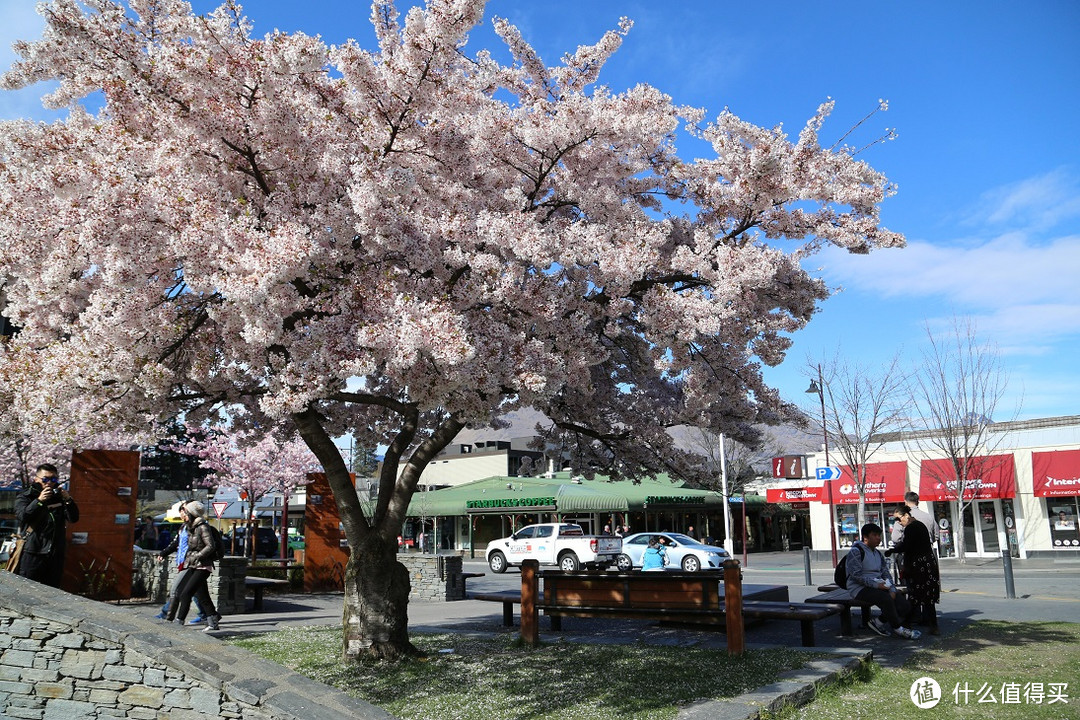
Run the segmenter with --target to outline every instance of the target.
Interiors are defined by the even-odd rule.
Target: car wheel
[[[699,559],[695,556],[691,555],[686,555],[682,561],[682,570],[689,572],[698,572],[701,568],[701,564]]]
[[[507,568],[507,562],[505,557],[501,552],[495,551],[488,559],[489,568],[495,573],[498,574],[504,573]]]
[[[632,560],[627,554],[620,554],[616,561],[616,566],[619,572],[630,572],[633,568]]]
[[[560,570],[567,572],[572,572],[580,569],[580,563],[576,555],[572,552],[568,552],[559,558],[559,564]]]

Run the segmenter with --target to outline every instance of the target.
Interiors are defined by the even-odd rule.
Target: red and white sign
[[[1037,497],[1068,497],[1080,495],[1080,450],[1066,450],[1068,451],[1032,452],[1033,478],[1033,494]]]
[[[766,488],[766,502],[771,503],[806,503],[812,500],[819,500],[822,488],[818,487],[784,488]]]
[[[221,518],[224,511],[228,507],[229,503],[224,501],[216,501],[211,504],[217,517],[217,518]]]
[[[864,480],[864,495],[866,503],[902,503],[907,489],[907,464],[904,460],[894,462],[868,463],[861,469]],[[832,504],[858,504],[859,495],[852,466],[840,466],[841,478],[825,483],[832,486]],[[823,502],[828,502],[828,487],[821,498]]]
[[[965,501],[972,499],[1003,499],[1015,497],[1015,467],[1013,455],[980,456],[970,459],[967,474],[968,479],[962,496]],[[936,459],[934,460],[922,460],[920,472],[920,501],[949,501],[957,499],[958,487],[956,472],[951,459]]]
[[[805,456],[795,455],[776,457],[772,458],[772,476],[775,478],[796,479],[805,477]]]

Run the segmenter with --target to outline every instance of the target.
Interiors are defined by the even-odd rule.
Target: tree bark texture
[[[408,604],[410,581],[408,570],[396,560],[397,546],[381,540],[376,533],[368,533],[361,545],[352,549],[345,573],[345,595],[343,615],[343,656],[346,661],[354,661],[363,656],[394,661],[421,655],[420,651],[408,639]]]

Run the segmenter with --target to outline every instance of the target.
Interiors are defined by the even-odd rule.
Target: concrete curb
[[[677,720],[759,720],[762,711],[776,712],[787,706],[801,707],[812,701],[821,689],[855,673],[864,665],[872,660],[872,651],[867,651],[858,655],[811,661],[804,668],[783,673],[777,682],[743,694],[729,700],[719,701],[711,700],[694,703],[680,710],[676,716]]]

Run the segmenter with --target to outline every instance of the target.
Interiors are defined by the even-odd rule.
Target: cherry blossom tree
[[[2,78],[6,89],[58,80],[50,105],[71,108],[68,119],[50,125],[5,122],[0,135],[0,274],[9,302],[6,314],[22,328],[0,361],[18,376],[28,410],[59,395],[79,398],[88,424],[185,412],[192,421],[226,407],[240,407],[261,428],[296,428],[324,467],[352,551],[345,575],[344,655],[401,658],[416,652],[407,637],[408,572],[396,559],[396,539],[424,466],[466,426],[529,405],[550,419],[540,430],[573,445],[575,455],[618,476],[666,470],[693,477],[692,455],[676,448],[666,428],[689,424],[752,442],[752,424],[775,422],[792,410],[761,377],[760,365],[776,365],[829,290],[800,263],[827,243],[856,252],[903,245],[903,237],[880,226],[879,205],[894,189],[850,147],[818,142],[833,102],[824,102],[797,136],[756,126],[725,110],[713,120],[643,83],[620,93],[596,83],[602,67],[632,27],[629,20],[549,68],[509,22],[495,18],[494,27],[513,55],[508,64],[463,50],[468,32],[484,18],[483,0],[432,0],[402,17],[388,0],[371,5],[377,50],[279,32],[257,38],[233,2],[199,17],[182,0],[56,0],[41,6],[47,23],[42,39],[15,45],[20,58]],[[349,433],[363,446],[386,447],[374,513],[366,518],[334,438]],[[709,157],[690,161],[677,155],[678,133],[690,133],[712,147]],[[79,108],[91,92],[104,99],[95,115]]]
[[[19,413],[13,411],[18,402],[5,390],[0,388],[0,402],[5,406],[0,412],[0,489],[23,489],[31,484],[37,466],[44,463],[54,464],[62,476],[69,475],[73,451],[87,449],[114,450],[130,450],[153,441],[157,431],[156,425],[152,424],[138,432],[95,432],[75,426],[66,421],[62,408],[54,407],[47,417],[48,421],[31,431],[20,424]],[[0,346],[0,358],[4,352]]]
[[[206,486],[235,488],[253,509],[257,502],[269,493],[282,492],[287,507],[288,499],[299,486],[309,484],[309,473],[321,472],[322,468],[304,441],[296,434],[284,439],[273,433],[265,433],[235,428],[205,431],[198,428],[187,428],[188,441],[169,449],[198,458],[200,466],[211,472],[204,481]],[[247,539],[255,538],[250,516],[247,523]],[[249,552],[255,558],[256,546],[254,540],[249,540]],[[287,532],[283,522],[282,533]]]

